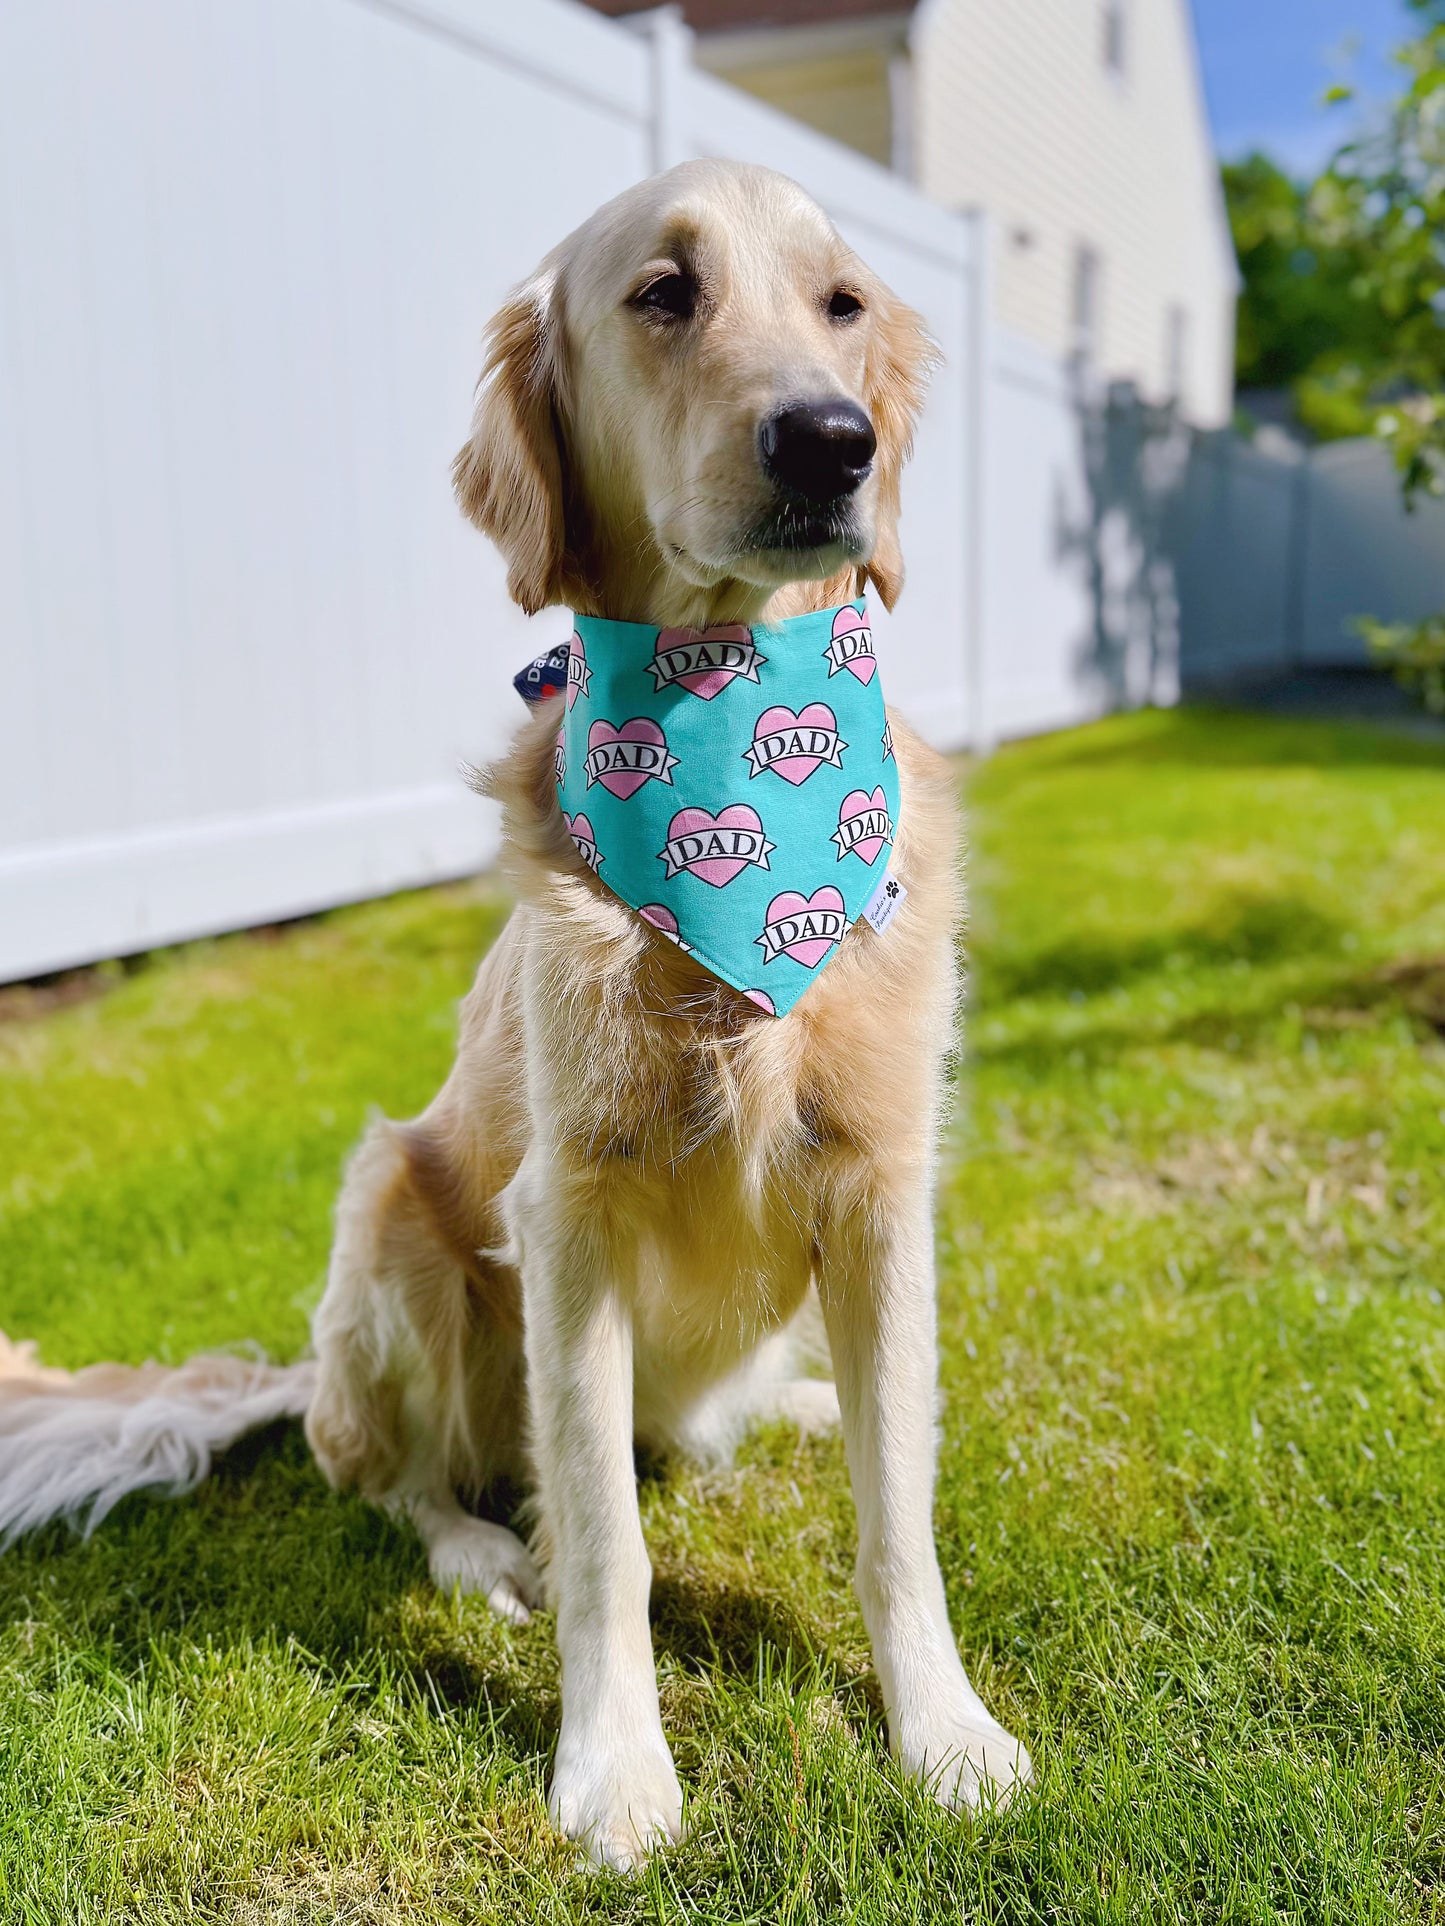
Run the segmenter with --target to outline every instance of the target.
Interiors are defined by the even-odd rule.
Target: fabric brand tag
[[[907,895],[906,886],[886,872],[880,884],[861,913],[878,935],[884,934]]]

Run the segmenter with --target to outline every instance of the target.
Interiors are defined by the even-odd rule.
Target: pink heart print
[[[669,864],[669,876],[684,871],[717,888],[726,887],[751,861],[767,868],[766,857],[774,846],[766,840],[762,818],[749,805],[728,805],[715,815],[700,807],[687,807],[675,813],[668,826],[668,850],[663,853]]]
[[[836,924],[846,917],[844,898],[836,888],[824,885],[807,898],[795,891],[779,893],[768,905],[765,922],[770,926],[785,918],[808,919],[810,913],[833,913],[828,919]],[[808,968],[815,967],[839,939],[836,935],[801,931],[792,941],[778,944],[778,953],[787,955]]]
[[[584,639],[579,632],[574,631],[570,639],[570,647],[566,693],[566,709],[570,712],[579,696],[588,694],[591,676],[591,670],[587,663]]]
[[[595,833],[589,818],[581,813],[571,817],[563,810],[562,815],[564,825],[585,863],[596,873],[604,859],[596,844]]]
[[[674,628],[660,630],[656,641],[651,669],[657,689],[676,685],[708,702],[737,677],[757,683],[759,666],[766,660],[757,654],[750,627],[736,624],[701,630]]]
[[[769,1015],[776,1016],[776,1009],[772,998],[763,990],[754,988],[744,991],[745,997]]]
[[[860,790],[851,791],[844,799],[839,810],[839,827],[834,837],[839,849],[839,860],[848,853],[857,854],[870,867],[889,839],[887,801],[883,788],[877,787],[870,795]],[[869,818],[868,828],[876,833],[850,836],[848,824],[857,825],[858,818]]]
[[[588,781],[597,781],[615,797],[626,801],[652,777],[671,785],[671,770],[678,760],[668,752],[664,731],[652,718],[633,717],[617,728],[602,719],[591,724],[588,733]],[[605,753],[617,745],[637,745],[659,752],[647,757],[616,755],[609,761]]]
[[[783,706],[772,707],[762,713],[755,724],[751,756],[755,761],[755,774],[766,768],[795,786],[805,782],[826,760],[838,766],[837,752],[843,745],[837,744],[833,754],[807,752],[810,731],[826,731],[835,738],[837,733],[837,719],[831,708],[821,703],[810,703],[797,713]],[[767,738],[780,737],[797,737],[796,746],[790,751],[762,760],[768,749]]]
[[[638,911],[639,916],[648,922],[661,933],[668,937],[684,952],[690,953],[692,947],[681,939],[677,918],[667,906],[659,903],[649,903],[641,906]]]
[[[871,629],[866,617],[850,605],[839,610],[835,615],[829,647],[825,652],[830,662],[829,676],[847,668],[865,687],[873,678],[877,667],[872,644]]]

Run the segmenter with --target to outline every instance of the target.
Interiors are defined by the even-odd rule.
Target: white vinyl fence
[[[1212,686],[1298,668],[1364,667],[1369,655],[1358,626],[1360,616],[1414,622],[1445,609],[1445,503],[1426,498],[1411,512],[1403,504],[1399,476],[1387,450],[1379,441],[1346,441],[1303,452],[1251,445],[1226,434],[1196,438],[1183,485],[1166,518],[1168,554],[1177,574],[1181,616],[1181,670],[1187,685]]]
[[[1230,431],[1198,432],[1171,410],[1147,404],[1127,384],[1104,390],[1021,342],[995,335],[985,349],[983,615],[972,644],[971,739],[982,742],[1067,724],[1113,708],[1175,701],[1182,689],[1247,695],[1251,685],[1302,670],[1360,669],[1370,662],[1360,618],[1413,622],[1445,609],[1445,503],[1427,499],[1408,509],[1388,450],[1376,440],[1348,441],[1305,450],[1276,435],[1249,441]]]
[[[496,824],[456,771],[499,750],[520,712],[510,674],[566,630],[557,611],[528,624],[506,599],[500,562],[453,508],[447,468],[466,428],[483,324],[510,285],[600,202],[651,171],[698,152],[746,156],[790,171],[820,198],[848,235],[927,317],[947,352],[906,497],[911,589],[884,646],[909,665],[894,687],[936,741],[953,746],[968,737],[967,556],[975,519],[965,418],[974,292],[974,232],[887,174],[691,69],[686,34],[664,19],[646,36],[558,0],[13,0],[0,7],[0,980],[473,870],[492,855]]]
[[[921,310],[945,351],[903,497],[909,586],[895,617],[878,623],[891,698],[943,748],[1074,722],[1120,700],[1168,699],[1177,681],[1178,633],[1155,554],[1159,512],[1127,513],[1100,487],[1118,453],[1067,372],[992,326],[984,223],[931,206],[899,179],[692,68],[688,34],[666,14],[629,28],[559,0],[0,0],[0,981],[476,870],[495,852],[496,821],[457,773],[499,750],[520,714],[511,673],[567,631],[556,610],[529,623],[507,601],[499,559],[454,510],[447,472],[468,420],[482,326],[509,287],[600,202],[646,174],[698,153],[748,158],[796,176],[897,291]]]

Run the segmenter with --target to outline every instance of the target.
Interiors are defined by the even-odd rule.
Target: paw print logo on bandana
[[[825,703],[809,703],[797,712],[779,705],[765,710],[755,723],[752,743],[742,754],[749,764],[752,778],[770,771],[794,786],[801,785],[823,765],[842,768],[841,753],[848,745],[840,737],[836,715]]]

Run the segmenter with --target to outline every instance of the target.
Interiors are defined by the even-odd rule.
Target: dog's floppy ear
[[[902,469],[912,450],[913,437],[930,376],[941,357],[920,316],[881,287],[872,302],[873,325],[864,374],[864,399],[877,436],[876,466],[878,477],[876,541],[866,572],[887,609],[892,610],[901,592],[904,572],[898,529]]]
[[[558,418],[558,354],[555,276],[545,270],[511,294],[486,330],[486,359],[478,386],[471,436],[455,458],[451,478],[463,512],[495,542],[507,565],[509,594],[529,614],[563,600],[568,548],[566,487]]]

